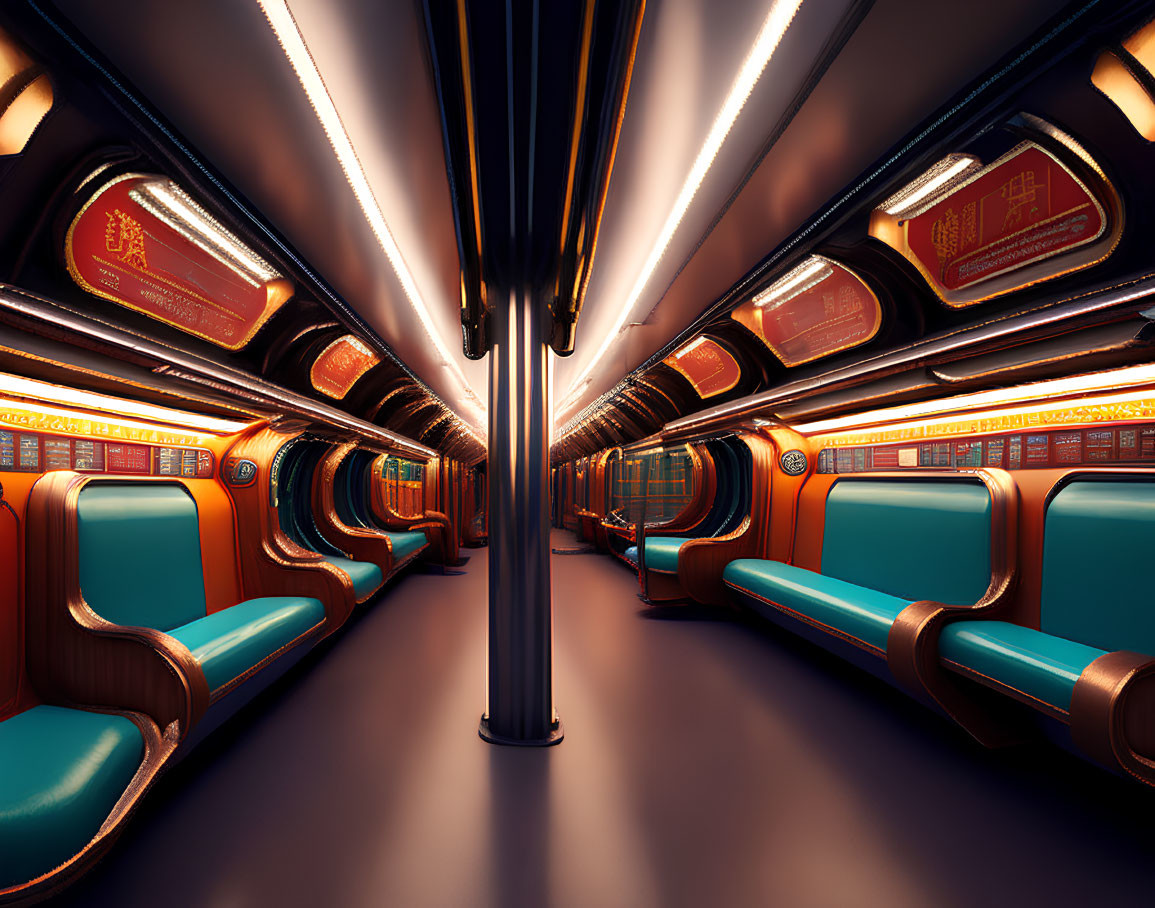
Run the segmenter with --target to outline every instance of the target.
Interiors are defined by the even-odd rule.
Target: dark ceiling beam
[[[585,0],[581,3],[509,2],[506,16],[493,15],[492,5],[460,0],[453,4],[424,1],[430,56],[442,120],[448,176],[452,192],[461,271],[463,349],[467,358],[481,358],[489,350],[492,310],[514,273],[549,311],[549,345],[559,355],[572,354],[576,328],[594,257],[645,6],[644,0]],[[510,70],[516,75],[511,80],[481,79],[479,74]]]

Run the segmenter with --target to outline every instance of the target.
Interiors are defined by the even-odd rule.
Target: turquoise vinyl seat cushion
[[[380,587],[384,580],[383,573],[378,565],[368,562],[355,561],[344,557],[332,555],[324,555],[325,560],[348,574],[353,584],[355,598],[359,601],[367,597]]]
[[[1155,482],[1079,480],[1064,486],[1051,501],[1046,512],[1039,630],[997,621],[958,622],[945,627],[939,641],[939,658],[964,667],[1061,710],[1068,711],[1076,681],[1090,663],[1107,652],[1129,650],[1155,655],[1155,615],[1150,607],[1150,552],[1155,549]]]
[[[84,597],[97,614],[118,625],[150,627],[165,632],[204,617],[206,609],[198,518],[195,502],[181,486],[172,484],[98,482],[83,487],[78,499],[78,551],[80,586]]]
[[[78,504],[80,586],[86,600],[101,617],[118,624],[149,627],[168,633],[191,650],[205,674],[210,690],[222,687],[324,619],[324,607],[318,599],[295,597],[256,598],[207,615],[198,515],[194,501],[183,487],[174,483],[135,483],[95,482],[81,489]],[[356,590],[358,581],[375,589],[382,581],[379,567],[335,558],[348,565]]]
[[[646,536],[645,542],[646,569],[670,573],[677,573],[678,567],[678,555],[682,546],[692,539],[678,537]],[[630,546],[623,554],[632,563],[637,564],[637,546]]]
[[[0,888],[27,882],[61,865],[83,849],[99,829],[139,768],[144,754],[144,741],[136,724],[124,717],[44,705],[20,713],[0,723]]]
[[[748,592],[800,614],[812,621],[853,637],[885,653],[890,628],[898,614],[910,604],[908,600],[780,562],[756,559],[739,559],[728,564],[723,573],[724,583],[739,592]],[[747,602],[758,611],[766,612],[756,599]]]
[[[991,579],[991,498],[985,486],[979,483],[922,481],[856,480],[835,482],[826,499],[821,574],[911,601],[930,599],[950,605],[972,605],[985,594]]]
[[[306,632],[325,619],[324,606],[318,599],[304,597],[270,597],[249,600],[194,621],[168,633],[188,648],[203,670],[211,691],[225,685]]]
[[[951,623],[942,630],[939,640],[939,658],[966,667],[984,676],[1061,710],[1068,711],[1075,684],[1082,671],[1105,651],[1028,628],[1000,621],[977,620]]]
[[[408,531],[404,532],[390,532],[386,534],[390,538],[393,557],[395,561],[400,561],[423,548],[427,543],[427,538],[423,532],[415,531]]]
[[[1045,520],[1040,629],[1046,633],[1108,651],[1128,650],[1155,656],[1155,608],[1151,607],[1152,587],[1151,558],[1155,548],[1155,482],[1075,481],[1062,488],[1049,504]]]

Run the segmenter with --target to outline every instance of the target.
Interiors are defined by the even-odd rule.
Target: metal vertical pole
[[[486,740],[495,743],[541,746],[559,742],[563,736],[552,702],[552,617],[550,575],[549,413],[546,334],[548,328],[544,307],[522,287],[511,292],[508,305],[496,305],[492,311],[489,386],[489,625],[486,712],[481,719],[480,734]]]

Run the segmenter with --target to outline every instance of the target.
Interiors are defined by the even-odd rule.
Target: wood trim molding
[[[764,540],[769,531],[776,459],[776,445],[760,433],[736,432],[735,437],[749,449],[752,457],[750,512],[736,529],[722,536],[691,540],[681,547],[678,560],[678,575],[680,583],[691,598],[703,604],[730,607],[730,599],[723,578],[723,570],[732,560],[760,557],[765,547]]]
[[[863,474],[873,480],[893,480],[980,483],[987,489],[991,499],[990,581],[984,594],[972,606],[949,606],[933,601],[915,601],[899,614],[889,632],[886,658],[889,669],[900,685],[917,696],[928,697],[985,746],[1003,746],[1021,740],[1022,734],[1005,698],[996,698],[959,683],[959,677],[942,665],[938,655],[938,637],[946,624],[959,619],[996,618],[1005,613],[1018,580],[1018,491],[1013,478],[1004,470],[991,468],[951,473],[918,472]],[[855,481],[849,476],[841,481]]]
[[[79,580],[77,507],[82,488],[99,477],[67,471],[45,473],[31,489],[26,517],[26,641],[29,676],[37,690],[46,700],[144,713],[166,729],[175,722],[182,739],[209,706],[209,690],[202,670],[187,648],[163,632],[149,628],[116,625],[99,616],[82,597]],[[116,477],[116,482],[157,482],[153,477]],[[179,480],[164,480],[185,487]]]
[[[335,483],[337,470],[341,462],[356,449],[356,444],[350,442],[334,446],[322,459],[315,470],[312,478],[311,497],[314,518],[317,528],[327,541],[355,560],[375,564],[381,569],[382,581],[373,591],[358,599],[358,603],[366,601],[377,592],[394,570],[394,563],[391,540],[384,533],[366,528],[349,526],[342,521],[336,510],[335,499]]]
[[[245,599],[267,596],[304,596],[318,599],[324,604],[326,615],[323,636],[329,636],[348,619],[356,602],[352,582],[348,575],[325,560],[322,555],[304,548],[287,536],[281,528],[277,508],[271,497],[273,460],[283,446],[304,433],[300,427],[284,430],[272,427],[258,429],[240,439],[227,451],[221,463],[227,463],[233,458],[252,461],[257,467],[256,480],[248,486],[234,487],[226,481],[224,485],[233,503],[236,522],[238,563]]]
[[[425,533],[432,560],[445,565],[455,564],[460,558],[457,541],[452,532],[452,525],[448,516],[440,511],[426,509],[420,517],[403,517],[390,507],[385,492],[385,481],[382,477],[382,467],[388,455],[383,455],[372,462],[369,482],[370,492],[370,508],[375,519],[388,530],[407,531],[421,531]],[[408,564],[411,558],[406,558],[402,564]],[[429,482],[428,467],[425,482]]]

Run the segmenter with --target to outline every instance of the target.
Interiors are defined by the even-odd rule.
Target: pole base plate
[[[488,743],[509,746],[534,747],[546,747],[556,745],[563,740],[564,732],[559,718],[553,722],[548,736],[541,739],[524,739],[507,737],[492,732],[489,726],[489,716],[483,714],[480,721],[478,732],[480,737]]]

